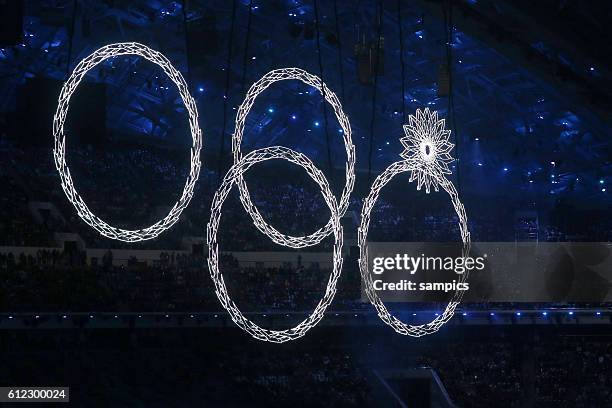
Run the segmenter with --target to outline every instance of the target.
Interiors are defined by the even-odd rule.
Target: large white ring
[[[350,195],[354,187],[355,175],[355,149],[351,139],[351,129],[349,119],[344,113],[340,102],[335,94],[318,77],[298,68],[285,68],[273,70],[269,72],[251,86],[243,102],[238,109],[235,126],[235,130],[232,140],[232,147],[235,165],[242,159],[241,146],[246,118],[258,95],[265,90],[273,83],[284,80],[296,79],[319,90],[332,107],[343,131],[342,133],[347,157],[345,168],[346,181],[339,204],[339,213],[341,218],[348,208]],[[276,244],[294,248],[301,248],[316,245],[333,231],[332,219],[323,227],[308,236],[296,237],[283,234],[264,221],[256,206],[252,203],[247,185],[241,173],[237,179],[242,204],[244,208],[250,215],[258,229],[273,240]]]
[[[215,285],[215,292],[222,305],[229,313],[233,321],[241,328],[257,339],[276,343],[280,343],[296,339],[302,336],[322,319],[325,311],[332,301],[336,292],[336,285],[342,269],[342,256],[343,234],[337,202],[331,191],[327,180],[321,171],[304,155],[285,147],[275,146],[252,151],[231,167],[213,198],[210,219],[207,229],[207,241],[209,248],[208,264],[210,273]],[[333,251],[333,268],[323,297],[309,316],[295,327],[285,330],[271,330],[262,328],[244,316],[228,294],[223,277],[219,270],[217,233],[221,216],[222,206],[234,183],[254,164],[271,159],[285,159],[304,168],[310,176],[319,186],[326,202],[331,211],[331,225],[335,240]]]
[[[195,102],[189,92],[188,87],[182,75],[174,68],[169,60],[162,54],[139,43],[130,42],[106,45],[85,58],[77,65],[69,78],[62,87],[53,123],[54,145],[54,158],[56,167],[60,175],[62,187],[68,199],[75,207],[79,216],[102,235],[112,239],[128,242],[136,242],[154,238],[177,222],[181,213],[188,205],[192,197],[195,184],[198,179],[201,164],[200,153],[202,142],[201,131],[198,124],[198,114]],[[192,138],[190,172],[180,198],[174,205],[166,217],[147,228],[135,230],[126,230],[112,226],[93,214],[75,189],[69,169],[65,159],[65,144],[64,125],[69,106],[70,98],[78,85],[89,70],[108,58],[123,55],[138,55],[159,66],[167,74],[177,87],[183,102],[189,114],[189,121]]]
[[[463,297],[464,291],[457,290],[443,312],[430,322],[422,325],[408,325],[390,314],[376,292],[368,268],[367,236],[370,222],[371,211],[377,200],[381,190],[396,174],[411,171],[417,168],[412,161],[400,161],[392,164],[382,173],[377,177],[372,186],[370,193],[364,202],[361,214],[361,222],[358,233],[358,243],[360,250],[359,266],[366,293],[370,301],[376,309],[380,318],[398,333],[415,337],[420,337],[435,332],[452,317],[457,306]],[[467,218],[464,207],[453,184],[444,177],[439,177],[438,181],[440,185],[450,196],[455,211],[459,219],[459,224],[463,246],[462,251],[463,257],[467,257],[469,253],[471,242],[467,224]],[[466,281],[468,277],[467,271],[459,277],[458,282],[462,283]]]

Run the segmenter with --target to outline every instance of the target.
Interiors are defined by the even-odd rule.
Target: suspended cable
[[[380,55],[382,31],[382,21],[383,7],[382,0],[378,0],[378,21],[377,40],[376,53],[374,59],[374,71],[373,69],[374,79],[372,97],[372,113],[370,125],[370,135],[368,161],[368,183],[371,183],[372,162],[372,158],[374,141],[374,131],[376,112],[376,100],[377,88],[378,72]]]
[[[320,29],[319,20],[318,1],[314,0],[315,25],[316,33],[316,41],[319,67],[321,86],[321,91],[323,98],[322,107],[323,105],[324,126],[328,164],[330,181],[333,179],[333,169],[331,153],[330,139],[328,129],[327,106],[324,82],[324,74],[322,60],[322,54],[320,44]]]
[[[454,136],[456,163],[456,168],[457,190],[461,193],[460,172],[460,153],[459,138],[456,123],[454,99],[453,72],[453,62],[452,45],[454,34],[454,28],[452,20],[452,9],[453,7],[452,0],[448,0],[444,5],[448,8],[443,8],[444,13],[445,33],[445,43],[448,78],[449,85],[448,100],[448,111],[449,125]]]
[[[243,58],[243,69],[241,81],[241,92],[243,95],[245,91],[246,79],[247,68],[248,62],[248,54],[250,38],[251,29],[252,11],[252,0],[250,0],[248,7],[248,12],[246,32],[245,39],[245,44]]]
[[[334,0],[333,5],[334,5],[335,27],[338,51],[338,60],[340,81],[342,102],[346,101],[345,100],[344,78],[343,65],[342,46],[340,30],[339,19],[339,15],[337,5],[337,0]]]
[[[401,78],[401,97],[402,119],[402,123],[406,123],[406,119],[405,92],[405,73],[404,50],[403,34],[402,25],[402,8],[401,6],[402,0],[398,0],[397,3],[398,25],[399,36],[400,50]]]
[[[187,0],[183,0],[182,3],[183,22],[184,34],[185,37],[184,40],[186,52],[186,69],[188,84],[192,84],[191,77],[191,73],[189,61],[189,48],[188,27],[188,23]]]
[[[232,54],[233,46],[234,30],[236,15],[236,0],[232,0],[232,12],[230,30],[228,45],[228,53],[226,63],[226,72],[223,107],[223,116],[221,136],[218,160],[217,184],[220,185],[222,178],[222,170],[224,158],[225,139],[227,116],[227,108],[229,100],[229,91],[232,62]]]
[[[70,78],[70,66],[72,58],[73,44],[75,29],[77,12],[78,0],[74,0],[73,5],[73,9],[71,25],[70,30],[70,37],[68,45],[68,53],[66,67],[66,79]]]

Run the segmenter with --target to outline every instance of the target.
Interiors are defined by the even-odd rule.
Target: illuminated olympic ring
[[[246,118],[258,95],[269,87],[273,83],[284,80],[296,79],[319,90],[325,97],[326,101],[330,103],[341,126],[347,159],[345,167],[346,181],[339,204],[339,213],[341,218],[348,208],[350,195],[354,187],[355,175],[355,149],[351,139],[351,129],[349,119],[344,113],[340,102],[335,94],[318,77],[298,68],[284,68],[274,70],[269,72],[251,86],[237,113],[234,135],[232,139],[232,147],[234,158],[234,165],[242,159],[241,146]],[[315,245],[319,243],[333,231],[332,219],[323,227],[309,235],[301,237],[289,236],[281,233],[265,222],[256,206],[252,203],[248,188],[242,174],[238,174],[237,182],[240,192],[240,198],[244,208],[250,215],[255,226],[277,244],[293,248],[301,248]]]
[[[304,155],[285,147],[274,146],[252,151],[231,167],[213,198],[211,209],[211,216],[207,228],[207,241],[209,248],[208,264],[210,273],[215,285],[215,292],[222,305],[229,313],[233,321],[241,328],[257,339],[276,343],[280,343],[296,339],[302,336],[322,319],[325,311],[334,298],[336,291],[336,286],[342,267],[342,261],[343,231],[340,222],[340,215],[337,202],[323,173]],[[285,330],[270,330],[262,328],[244,316],[229,296],[223,277],[219,270],[217,233],[221,216],[222,205],[232,187],[253,164],[272,159],[284,159],[303,167],[309,175],[319,186],[326,202],[331,211],[330,223],[335,239],[333,251],[333,268],[323,297],[314,310],[309,316],[295,327]]]
[[[409,160],[394,162],[381,174],[375,179],[370,192],[364,203],[361,214],[361,222],[358,233],[358,243],[360,250],[359,265],[367,296],[376,309],[380,318],[398,333],[415,337],[419,337],[436,332],[445,323],[452,317],[457,306],[461,301],[464,291],[457,290],[447,305],[443,313],[427,324],[417,325],[408,325],[391,315],[379,297],[374,288],[371,275],[368,270],[367,236],[370,222],[371,211],[377,200],[381,190],[395,175],[406,172],[422,171],[422,168],[417,161]],[[464,207],[453,184],[444,175],[439,174],[434,176],[437,186],[441,187],[449,194],[455,211],[459,219],[459,225],[463,244],[462,256],[467,257],[469,253],[471,242],[467,224],[467,218]],[[465,282],[469,276],[467,271],[459,278],[459,283]]]
[[[198,114],[195,102],[188,90],[188,86],[182,76],[164,55],[144,45],[132,42],[107,45],[97,50],[79,63],[61,89],[53,124],[55,165],[60,175],[62,187],[68,199],[75,207],[79,216],[88,224],[105,237],[127,242],[136,242],[154,238],[177,222],[182,212],[188,205],[192,197],[195,184],[198,179],[201,164],[200,157],[200,152],[202,144],[202,137],[198,122]],[[127,230],[115,227],[110,225],[92,213],[76,190],[65,158],[65,143],[64,126],[71,96],[87,72],[100,63],[109,58],[124,55],[138,55],[159,66],[177,87],[183,102],[189,114],[189,121],[192,139],[190,169],[181,197],[174,205],[165,218],[146,228],[135,230]]]
[[[351,126],[336,95],[317,77],[297,68],[284,68],[269,72],[252,86],[238,111],[232,145],[234,163],[214,196],[207,231],[207,241],[209,248],[208,264],[217,297],[237,325],[257,339],[280,343],[299,338],[320,321],[335,295],[337,282],[342,268],[343,229],[339,221],[348,208],[350,195],[354,186],[355,150],[351,140]],[[100,48],[80,62],[62,87],[53,124],[55,165],[60,175],[62,188],[82,219],[105,237],[128,242],[136,242],[154,238],[173,225],[190,202],[201,166],[200,155],[202,136],[198,124],[198,115],[195,103],[182,76],[162,54],[138,42],[111,44]],[[76,190],[65,157],[65,143],[64,126],[71,96],[87,72],[106,59],[124,55],[138,55],[161,67],[177,87],[188,112],[192,139],[190,171],[181,196],[165,218],[146,228],[137,230],[126,230],[111,226],[92,213]],[[239,186],[241,202],[259,230],[278,244],[294,248],[300,248],[315,245],[333,232],[335,239],[333,253],[333,268],[323,297],[309,316],[295,327],[287,330],[273,330],[263,329],[245,317],[229,296],[222,276],[219,270],[217,234],[223,204],[234,183]],[[336,200],[323,173],[305,156],[286,147],[276,146],[256,150],[243,157],[240,150],[246,118],[257,96],[275,82],[289,79],[297,79],[318,89],[332,106],[341,126],[347,155],[345,184],[340,202]],[[449,146],[439,137],[434,138],[437,162],[420,158],[414,149],[429,140],[430,134],[422,132],[438,120],[427,120],[432,114],[428,110],[418,113],[404,129],[414,135],[401,142],[407,147],[404,160],[393,164],[377,177],[363,206],[358,237],[360,252],[359,264],[367,295],[383,321],[399,333],[418,337],[435,332],[451,318],[463,295],[463,291],[456,291],[443,313],[431,322],[423,325],[407,325],[390,314],[376,293],[368,269],[368,257],[366,243],[371,211],[381,190],[395,175],[405,172],[412,172],[410,181],[418,180],[418,189],[425,185],[426,189],[442,187],[449,195],[459,219],[464,257],[469,253],[470,239],[465,211],[454,186],[444,175],[449,173],[447,166]],[[301,166],[319,186],[331,213],[329,222],[311,235],[298,237],[284,235],[266,223],[251,200],[243,175],[253,164],[273,159],[284,159]],[[467,280],[467,272],[460,277],[460,284]],[[430,131],[442,131],[443,120],[442,125]]]

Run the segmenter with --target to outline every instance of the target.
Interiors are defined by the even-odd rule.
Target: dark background
[[[438,406],[442,386],[457,406],[605,407],[612,405],[612,391],[609,376],[612,360],[610,304],[594,302],[500,303],[481,302],[460,305],[455,317],[436,334],[419,339],[403,337],[381,323],[373,307],[361,301],[356,242],[361,207],[375,176],[401,157],[402,125],[417,108],[437,110],[451,131],[453,180],[467,211],[472,240],[517,243],[566,242],[597,243],[597,256],[605,258],[612,237],[610,185],[610,5],[604,1],[361,1],[325,0],[140,1],[48,0],[0,2],[0,229],[0,386],[69,385],[74,406],[401,405]],[[271,69],[295,66],[319,75],[338,96],[351,122],[357,160],[356,184],[344,221],[345,261],[336,296],[320,325],[295,342],[279,345],[261,343],[237,329],[218,301],[206,267],[206,229],[213,194],[232,161],[231,142],[236,111],[250,85]],[[177,224],[154,240],[133,244],[106,239],[82,222],[64,195],[53,160],[52,117],[61,85],[80,60],[105,44],[135,40],[162,52],[184,76],[197,103],[203,135],[202,168],[194,197]],[[179,196],[188,172],[190,137],[186,111],[173,84],[158,67],[135,56],[107,60],[90,71],[73,96],[66,124],[67,159],[76,187],[94,213],[113,225],[133,229],[149,225],[165,215]],[[306,317],[322,296],[329,274],[333,237],[299,252],[278,246],[254,228],[234,188],[224,206],[219,235],[221,270],[233,300],[257,323],[267,328],[286,329]],[[319,93],[295,80],[274,84],[257,99],[246,122],[242,152],[280,144],[305,153],[325,174],[338,198],[343,188],[346,156],[337,120]],[[418,192],[405,173],[388,184],[373,211],[368,240],[396,242],[456,242],[460,238],[455,214],[446,194]],[[327,222],[330,213],[315,185],[298,167],[277,161],[254,166],[245,176],[254,200],[266,220],[286,234],[309,234]],[[416,324],[433,320],[446,306],[441,303],[388,304],[403,321]],[[567,283],[581,282],[595,273],[584,260],[566,256],[560,269]],[[245,251],[259,253],[244,262]]]

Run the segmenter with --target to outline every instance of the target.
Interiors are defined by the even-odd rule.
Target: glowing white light
[[[442,314],[436,313],[435,319],[428,323],[419,325],[406,324],[390,314],[376,292],[368,268],[367,236],[370,223],[370,214],[383,187],[397,174],[411,172],[411,181],[418,180],[417,187],[418,191],[424,185],[428,194],[432,185],[437,192],[440,187],[448,193],[459,220],[459,225],[463,246],[462,251],[463,257],[468,257],[471,243],[465,209],[452,182],[444,176],[451,173],[447,164],[452,158],[449,153],[452,146],[447,140],[450,133],[444,129],[444,120],[438,121],[437,112],[431,113],[426,108],[424,112],[417,110],[416,116],[410,116],[410,124],[403,126],[408,137],[400,139],[406,148],[401,156],[405,159],[392,164],[376,178],[367,197],[364,202],[361,214],[361,222],[358,233],[358,243],[360,250],[359,265],[367,296],[376,309],[380,318],[400,334],[418,337],[434,333],[452,317],[463,296],[464,291],[456,290]],[[459,282],[465,282],[469,276],[467,272],[459,276]]]
[[[141,44],[132,42],[106,45],[85,58],[77,65],[69,78],[62,87],[53,124],[55,165],[60,175],[62,187],[68,199],[75,207],[79,216],[88,224],[105,237],[127,242],[136,242],[154,238],[177,222],[182,212],[188,205],[192,197],[195,184],[198,179],[201,164],[200,157],[200,152],[202,145],[201,131],[198,124],[198,114],[195,102],[188,90],[188,86],[182,76],[164,55]],[[68,111],[70,98],[87,72],[100,63],[109,58],[123,55],[138,55],[159,66],[175,84],[188,112],[192,139],[190,167],[190,171],[180,198],[174,205],[165,218],[146,228],[135,230],[127,230],[115,227],[110,225],[92,213],[76,190],[65,157],[65,144],[64,125]]]
[[[236,324],[255,338],[261,340],[280,343],[299,338],[320,321],[336,293],[336,284],[342,268],[342,253],[343,237],[340,219],[347,209],[354,182],[355,150],[351,140],[351,130],[349,122],[336,95],[317,77],[297,68],[287,68],[271,71],[251,86],[237,113],[235,131],[232,140],[232,148],[234,155],[234,164],[228,172],[213,199],[210,219],[207,229],[207,243],[209,248],[208,267],[215,286],[215,292],[221,303]],[[234,183],[239,187],[241,201],[245,209],[251,216],[256,227],[278,244],[289,247],[298,248],[315,245],[330,234],[334,234],[335,240],[333,252],[333,268],[323,297],[311,314],[295,327],[287,330],[270,330],[261,328],[243,315],[228,294],[223,278],[218,267],[218,252],[217,233],[221,215],[221,207]],[[257,96],[275,82],[289,79],[297,79],[318,89],[332,106],[341,126],[347,155],[346,170],[346,182],[340,203],[338,204],[323,173],[315,167],[307,157],[286,147],[276,146],[256,150],[243,157],[240,149],[246,118]],[[325,226],[309,236],[295,237],[284,235],[266,223],[251,200],[243,175],[254,163],[278,158],[287,160],[303,167],[321,189],[325,200],[331,211],[330,221]]]
[[[296,339],[302,336],[322,319],[326,309],[331,304],[336,292],[336,286],[342,267],[342,257],[343,235],[338,204],[323,173],[304,155],[282,146],[274,146],[252,151],[231,167],[215,194],[212,202],[211,215],[207,230],[207,241],[209,249],[208,264],[210,273],[215,285],[215,292],[222,305],[229,313],[233,321],[241,328],[257,339],[276,343],[280,343]],[[222,206],[234,183],[238,183],[242,176],[253,164],[272,159],[284,159],[303,167],[309,175],[319,186],[326,202],[331,211],[330,223],[335,240],[333,251],[333,268],[323,297],[309,316],[295,327],[285,330],[271,330],[262,328],[244,316],[230,297],[219,269],[217,234],[220,222]]]
[[[339,204],[339,213],[341,218],[348,208],[350,195],[353,189],[355,178],[354,168],[355,164],[355,150],[351,137],[351,128],[348,117],[344,114],[341,103],[334,92],[330,90],[320,78],[298,68],[285,68],[273,70],[269,72],[251,86],[243,102],[240,106],[237,113],[234,135],[232,139],[232,146],[235,165],[242,159],[241,146],[246,119],[258,95],[264,91],[272,84],[279,81],[295,79],[300,81],[317,89],[324,95],[326,100],[332,107],[343,131],[341,133],[344,142],[347,159],[345,166],[346,181]],[[242,204],[244,208],[250,215],[256,227],[277,244],[293,248],[301,248],[315,245],[332,233],[333,227],[331,218],[326,225],[308,236],[296,237],[282,234],[264,221],[256,206],[252,203],[247,185],[241,174],[238,174],[237,179]]]
[[[409,123],[403,126],[406,136],[399,139],[405,149],[399,156],[414,163],[411,171],[410,182],[417,180],[417,191],[423,186],[428,194],[431,186],[438,192],[438,186],[445,174],[451,174],[448,164],[453,160],[449,153],[454,145],[448,141],[451,131],[445,129],[445,119],[438,120],[438,115],[436,111],[431,112],[428,107],[422,111],[418,109],[415,115],[409,115]]]

